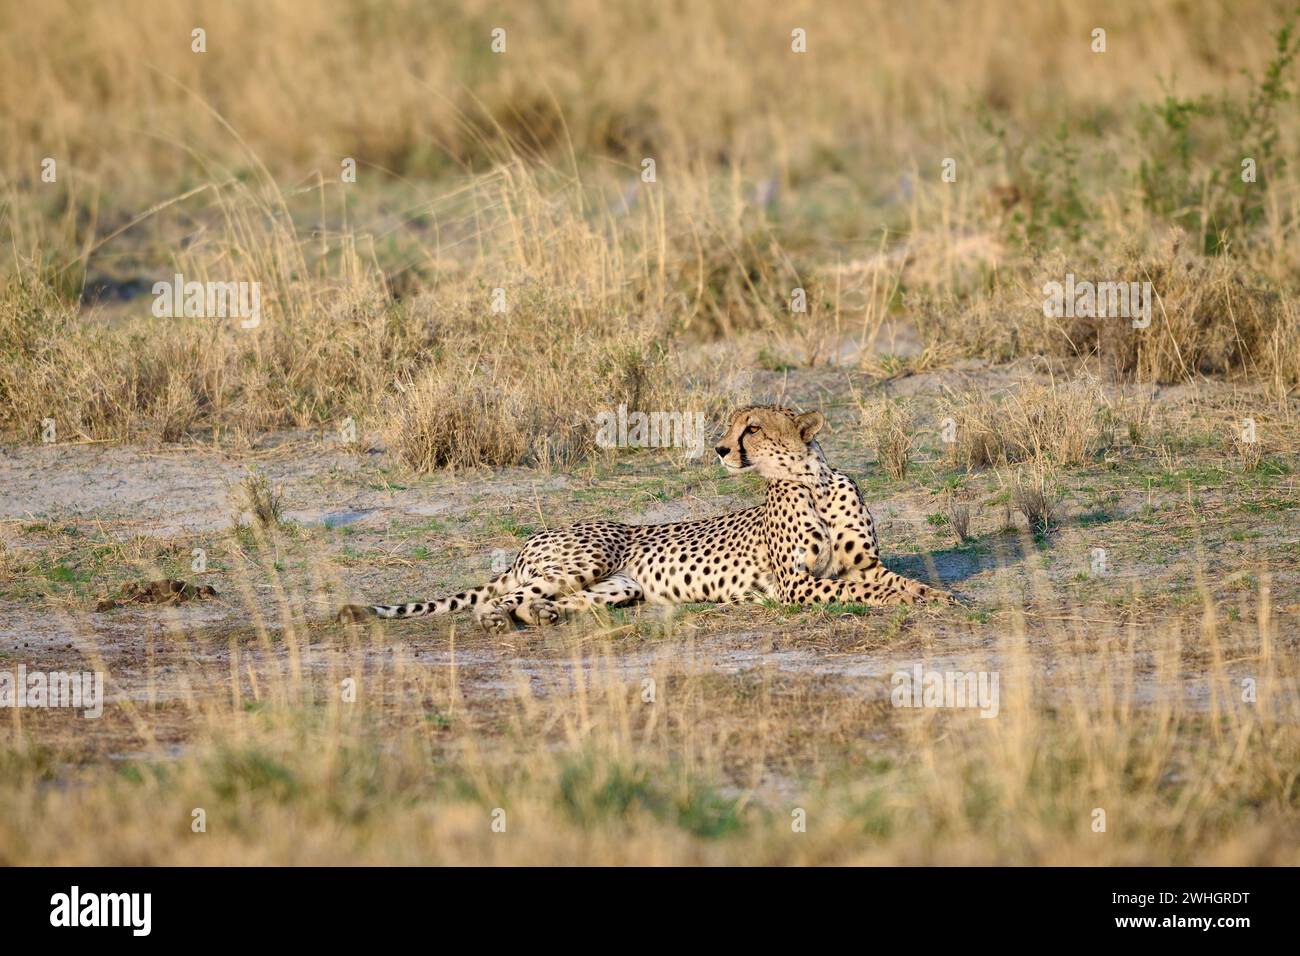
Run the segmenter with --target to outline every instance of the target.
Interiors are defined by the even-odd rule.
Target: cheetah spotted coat
[[[854,480],[830,467],[810,434],[797,434],[801,417],[787,410],[760,406],[738,412],[755,416],[743,429],[732,426],[741,455],[735,470],[747,470],[756,458],[768,480],[766,499],[762,505],[701,520],[653,525],[594,521],[541,532],[528,539],[510,569],[487,584],[440,600],[392,605],[345,605],[339,619],[354,622],[368,617],[406,618],[471,609],[485,628],[507,628],[515,618],[530,624],[557,622],[568,612],[635,603],[678,604],[706,602],[737,603],[768,598],[792,606],[841,602],[874,605],[909,604],[924,598],[953,599],[943,592],[890,571],[881,563],[874,524]],[[718,446],[725,466],[732,449]]]

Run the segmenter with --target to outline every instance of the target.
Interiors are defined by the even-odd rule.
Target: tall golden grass
[[[1119,4],[831,3],[762,6],[738,19],[722,3],[648,9],[577,2],[534,5],[505,13],[479,5],[347,2],[323,11],[296,3],[77,4],[54,1],[36,11],[0,10],[0,207],[6,224],[0,300],[0,427],[10,439],[35,440],[49,417],[63,438],[176,440],[290,427],[335,427],[348,416],[396,444],[413,467],[569,461],[592,451],[579,422],[631,398],[697,408],[699,382],[720,377],[700,343],[723,337],[805,363],[845,362],[845,339],[872,346],[886,318],[914,323],[932,355],[1102,354],[1118,374],[1159,382],[1227,372],[1266,380],[1280,402],[1300,382],[1295,277],[1300,198],[1294,164],[1266,163],[1255,193],[1237,189],[1222,162],[1277,136],[1270,155],[1294,154],[1298,130],[1283,98],[1293,71],[1283,62],[1278,94],[1258,108],[1288,6],[1263,0],[1244,5]],[[168,279],[177,270],[188,278],[261,282],[268,319],[255,331],[208,319],[153,319],[138,292],[120,305],[92,306],[101,290]],[[1113,322],[1071,326],[1042,317],[1039,283],[1067,272],[1154,282],[1160,303],[1149,336],[1124,335]],[[1166,95],[1226,103],[1195,118],[1186,166],[1172,166]],[[808,53],[791,52],[793,28],[808,30]],[[357,160],[358,182],[340,182],[341,161]],[[1105,27],[1108,51],[1092,53],[1090,32]],[[58,161],[57,182],[40,181],[43,158]],[[941,181],[940,162],[956,159],[957,183]],[[491,30],[506,29],[506,52],[491,52]],[[484,421],[489,439],[466,435],[465,421]],[[656,182],[640,180],[643,158],[656,160]],[[193,29],[206,30],[206,53],[191,51]],[[791,310],[796,288],[807,293],[807,312]],[[1212,257],[1200,247],[1230,237]],[[490,308],[498,288],[508,311]]]
[[[938,132],[957,149],[972,101],[1033,129],[1058,125],[1064,108],[1084,107],[1095,118],[1161,94],[1161,79],[1176,78],[1181,92],[1196,96],[1241,83],[1236,68],[1261,66],[1270,52],[1268,33],[1288,4],[1259,0],[1230,5],[1159,0],[1136,8],[1123,2],[990,4],[925,0],[904,9],[885,0],[757,5],[740,18],[726,3],[674,3],[650,7],[571,0],[504,9],[481,3],[349,0],[322,9],[286,0],[159,4],[129,0],[90,5],[56,0],[31,10],[10,4],[3,9],[0,110],[4,169],[31,184],[41,156],[61,154],[105,196],[132,181],[196,179],[195,164],[213,158],[247,167],[240,143],[290,181],[337,170],[341,156],[357,155],[365,167],[415,176],[454,172],[475,161],[494,163],[505,141],[536,152],[717,157],[790,175],[825,173],[824,151],[841,160],[865,144],[903,157]],[[1089,34],[1098,26],[1108,30],[1108,51],[1094,55]],[[807,30],[808,54],[791,53],[793,28]],[[191,30],[206,29],[207,53],[191,52]],[[491,52],[491,30],[506,29],[506,53]],[[215,122],[200,101],[222,114],[237,134]]]

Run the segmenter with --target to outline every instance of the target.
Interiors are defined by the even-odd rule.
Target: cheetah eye
[[[744,434],[750,434],[754,433],[758,431],[758,426],[751,424],[745,430]]]

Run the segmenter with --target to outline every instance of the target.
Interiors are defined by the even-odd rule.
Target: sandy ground
[[[218,598],[174,606],[132,606],[96,613],[95,599],[138,571],[110,558],[75,587],[35,586],[0,601],[0,656],[53,670],[101,660],[111,675],[109,698],[158,701],[195,694],[194,681],[229,682],[232,635],[283,631],[287,604],[298,617],[292,644],[247,650],[259,666],[327,669],[357,643],[355,633],[329,623],[339,600],[426,599],[488,578],[494,554],[513,554],[529,530],[592,516],[656,522],[708,515],[756,501],[759,487],[725,488],[712,462],[681,466],[649,454],[564,475],[521,469],[418,477],[404,473],[379,446],[357,453],[317,434],[287,434],[243,451],[199,446],[148,448],[89,444],[0,448],[0,523],[8,550],[21,558],[56,560],[85,537],[108,542],[169,542],[181,558],[179,577],[216,586]],[[875,610],[863,615],[742,608],[631,611],[611,622],[568,624],[559,637],[533,630],[489,637],[467,618],[423,620],[386,628],[387,641],[364,651],[376,659],[397,654],[416,668],[455,670],[469,698],[513,695],[523,681],[535,693],[566,692],[596,669],[614,667],[630,680],[661,667],[687,666],[729,675],[763,671],[817,677],[865,699],[889,694],[889,676],[922,658],[938,669],[1015,672],[1002,647],[1012,605],[1025,604],[1060,639],[1061,627],[1086,633],[1130,621],[1155,628],[1173,609],[1158,597],[1194,593],[1198,562],[1215,575],[1215,594],[1248,610],[1255,596],[1232,582],[1268,572],[1279,625],[1294,633],[1300,588],[1295,559],[1278,561],[1299,538],[1295,511],[1241,511],[1242,488],[1229,477],[1203,480],[1189,505],[1183,492],[1121,473],[1111,481],[1098,468],[1065,476],[1065,505],[1060,528],[1036,545],[1022,529],[1009,531],[1007,508],[990,503],[975,518],[976,543],[959,547],[947,529],[933,525],[939,499],[933,478],[910,478],[894,486],[882,479],[844,395],[845,373],[831,369],[780,376],[783,401],[829,408],[833,428],[825,443],[831,461],[861,478],[889,565],[907,575],[937,578],[970,602],[964,609]],[[219,562],[202,575],[185,574],[184,557],[196,546],[220,553],[232,521],[232,491],[252,464],[283,492],[286,519],[297,529],[279,591],[265,575]],[[927,399],[970,382],[994,391],[1026,375],[1024,367],[967,365],[889,382],[890,393]],[[1249,493],[1260,500],[1295,494],[1295,470],[1274,485]],[[1105,580],[1083,582],[1097,547],[1108,550]],[[1208,698],[1207,682],[1191,673],[1182,686],[1188,703]],[[1154,598],[1112,611],[1106,597],[1140,592]],[[1172,410],[1186,407],[1187,391],[1167,390],[1161,398]],[[1041,644],[1046,627],[1029,627],[1025,638]]]

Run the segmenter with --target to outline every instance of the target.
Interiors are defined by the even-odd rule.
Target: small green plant
[[[1064,120],[1042,151],[1027,164],[1031,185],[1033,215],[1029,223],[1029,239],[1040,240],[1053,233],[1063,234],[1073,241],[1079,241],[1092,214],[1084,196],[1079,174],[1080,154],[1075,135]]]
[[[1241,233],[1264,220],[1266,193],[1270,182],[1279,178],[1287,159],[1279,151],[1279,108],[1294,96],[1286,77],[1300,49],[1300,37],[1296,29],[1298,10],[1289,15],[1273,35],[1274,55],[1258,78],[1253,77],[1244,98],[1206,96],[1195,99],[1180,98],[1167,89],[1162,101],[1142,106],[1137,127],[1144,154],[1137,171],[1138,185],[1145,207],[1200,238],[1204,253],[1215,254]]]

